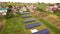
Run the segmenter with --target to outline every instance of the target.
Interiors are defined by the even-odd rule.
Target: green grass
[[[53,26],[54,25],[48,24],[50,23],[46,21],[42,18],[38,19],[45,25],[53,31],[56,33],[54,34],[60,34],[60,30]]]
[[[2,31],[2,34],[25,34],[24,31],[24,29],[22,21],[21,21],[20,17],[16,17],[8,19],[7,19],[5,23],[5,25]]]
[[[44,11],[47,5],[45,4],[38,4],[34,5],[37,7],[37,10]]]
[[[60,16],[60,12],[55,12],[54,14],[58,16]]]
[[[60,30],[53,26],[54,25],[48,24],[51,23],[47,21],[42,18],[38,19],[49,28],[57,34],[60,34]],[[41,4],[36,6],[39,8],[37,9],[44,9],[41,11],[42,10],[38,10],[41,12],[49,15],[49,14],[53,14],[49,12],[42,11],[46,8],[47,5]],[[60,16],[60,13],[56,12],[57,13],[52,13],[54,14],[58,16]]]

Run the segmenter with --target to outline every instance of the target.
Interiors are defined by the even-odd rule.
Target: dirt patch
[[[0,32],[1,32],[5,23],[5,20],[1,20],[0,23]]]
[[[1,25],[0,23],[0,33],[2,31],[3,27],[2,23]]]
[[[55,19],[56,19],[58,18],[59,17],[53,14],[50,14],[48,17]]]

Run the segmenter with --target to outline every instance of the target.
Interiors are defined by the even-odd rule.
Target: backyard
[[[44,29],[48,29],[49,33],[50,34],[60,34],[60,20],[59,16],[60,18],[60,13],[58,12],[53,13],[49,12],[46,12],[45,10],[46,6],[49,6],[45,4],[33,4],[38,8],[36,9],[37,11],[32,13],[31,11],[26,11],[27,13],[28,14],[24,13],[17,12],[14,17],[10,18],[7,19],[7,17],[6,19],[4,15],[0,20],[0,31],[1,29],[0,34],[32,34],[31,31],[33,29],[38,29],[36,30],[40,31]],[[33,28],[27,28],[24,26],[29,25],[39,22],[39,25],[37,26],[35,25],[34,27],[30,26]],[[22,5],[15,3],[17,4],[12,4],[10,2],[10,4],[8,3],[4,5],[7,5],[5,6],[11,5],[9,4],[14,5],[23,6],[27,6],[27,4],[20,4]],[[27,22],[30,20],[31,22]],[[33,21],[31,21],[32,19]],[[38,11],[40,12],[37,12]],[[27,17],[26,18],[26,16],[27,16]]]

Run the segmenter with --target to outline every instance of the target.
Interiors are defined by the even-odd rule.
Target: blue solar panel
[[[48,29],[44,29],[35,33],[31,33],[34,34],[49,34],[49,33]]]
[[[29,18],[31,19],[23,20],[24,23],[29,22],[35,21],[37,19],[33,18]]]
[[[39,32],[35,32],[37,33],[31,33],[34,34],[39,34]]]
[[[29,14],[29,12],[22,12],[24,13],[20,13],[23,14]]]
[[[26,30],[27,29],[35,27],[31,24],[25,26]]]
[[[39,32],[41,34],[49,34],[49,33],[48,29],[44,29]]]
[[[37,22],[33,24],[34,27],[39,26],[41,25],[39,24],[41,23]]]
[[[22,16],[22,18],[32,17],[30,16],[32,15],[27,15],[29,16]]]
[[[33,28],[37,26],[40,26],[40,23],[33,23],[35,24],[30,24],[25,26],[26,29],[31,28]]]

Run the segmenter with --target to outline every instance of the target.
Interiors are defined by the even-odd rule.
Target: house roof
[[[5,8],[0,8],[0,10],[8,10]]]

